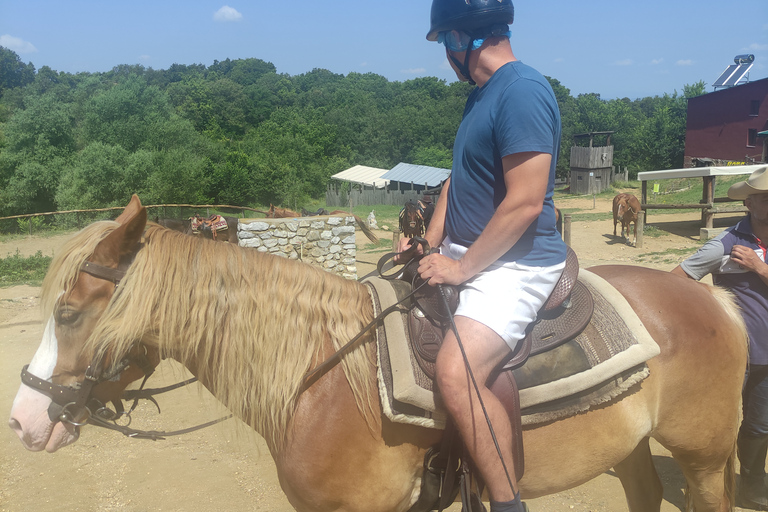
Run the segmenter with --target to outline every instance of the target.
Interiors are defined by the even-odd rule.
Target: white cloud
[[[0,45],[13,51],[19,54],[33,53],[38,51],[36,47],[32,44],[19,38],[6,34],[0,35]]]
[[[400,72],[404,74],[414,74],[412,75],[418,74],[425,73],[427,69],[423,68],[411,68],[407,69],[401,69]]]
[[[559,58],[555,58],[554,61],[556,63],[561,63],[565,62],[565,59],[561,57],[557,57]]]
[[[622,60],[621,60],[614,62],[614,65],[621,66],[629,66],[633,64],[633,61],[630,59],[624,59]]]
[[[660,64],[664,62],[664,59],[662,58],[658,58],[660,59],[652,59],[651,64],[652,65],[656,65]]]
[[[215,21],[224,22],[240,21],[243,17],[242,14],[235,9],[227,5],[225,5],[218,10],[214,13],[213,18]]]
[[[139,56],[139,60],[143,62],[147,62],[151,60],[152,59],[150,55],[149,55],[144,54]]]
[[[747,50],[752,51],[764,51],[768,50],[768,44],[766,44],[752,43],[747,49]]]
[[[681,66],[692,66],[694,63],[694,61],[690,59],[681,59],[676,62],[676,65]]]

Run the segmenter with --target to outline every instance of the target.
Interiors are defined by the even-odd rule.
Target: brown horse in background
[[[616,226],[619,221],[621,224],[621,236],[624,237],[624,232],[626,228],[626,239],[629,239],[630,224],[634,223],[634,243],[636,243],[638,213],[641,211],[641,206],[639,201],[636,196],[628,193],[620,193],[613,198],[613,216],[614,228],[613,235],[616,236]]]
[[[323,215],[338,215],[353,216],[358,226],[369,240],[374,243],[378,244],[379,238],[370,229],[365,222],[358,216],[346,211],[340,210],[335,210],[333,211],[324,213]],[[266,215],[267,218],[299,218],[304,216],[290,209],[276,207],[270,203],[270,207]]]
[[[45,280],[41,300],[49,325],[28,371],[40,379],[64,386],[82,386],[87,367],[102,368],[107,375],[122,362],[145,354],[153,365],[163,357],[179,360],[230,410],[264,437],[274,458],[280,483],[291,504],[299,511],[405,512],[418,499],[426,450],[440,442],[441,431],[391,422],[381,412],[377,384],[374,334],[369,331],[338,365],[301,393],[304,376],[361,330],[374,316],[368,288],[303,263],[227,244],[210,244],[147,223],[146,211],[135,196],[116,222],[100,221],[79,232],[55,256]],[[689,510],[700,512],[732,512],[735,448],[743,377],[747,361],[746,333],[739,311],[725,291],[660,271],[632,266],[611,265],[591,269],[621,292],[659,345],[661,354],[647,362],[651,375],[621,397],[572,417],[523,428],[526,472],[518,484],[524,500],[573,488],[613,468],[623,486],[631,511],[659,511],[664,494],[654,466],[649,444],[651,436],[671,452],[687,481]],[[69,417],[49,419],[50,398],[22,383],[14,402],[9,423],[27,449],[54,451],[77,440],[88,409],[72,409]],[[142,377],[140,365],[132,365],[92,388],[92,396],[104,403],[118,399],[127,384]],[[124,274],[118,282],[83,271],[84,262]]]
[[[435,208],[433,202],[418,200],[420,201],[408,200],[399,215],[399,226],[401,231],[405,237],[412,238],[416,236],[420,237],[425,234],[432,216]]]

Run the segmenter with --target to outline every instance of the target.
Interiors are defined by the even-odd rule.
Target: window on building
[[[747,146],[750,147],[754,147],[756,146],[757,138],[757,130],[755,129],[748,129],[748,139]]]
[[[760,101],[758,100],[751,100],[750,109],[750,116],[759,116]]]

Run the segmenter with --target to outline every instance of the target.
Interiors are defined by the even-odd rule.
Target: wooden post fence
[[[635,227],[636,233],[636,239],[635,248],[643,248],[643,234],[644,228],[645,212],[642,210],[640,210],[637,215],[637,219]],[[629,236],[629,234],[626,235]]]

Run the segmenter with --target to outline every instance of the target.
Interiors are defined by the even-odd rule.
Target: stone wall
[[[357,279],[355,238],[356,232],[355,218],[351,216],[319,216],[287,219],[240,219],[238,230],[239,246],[250,247],[262,252],[267,252],[276,256],[302,260],[348,279]]]

